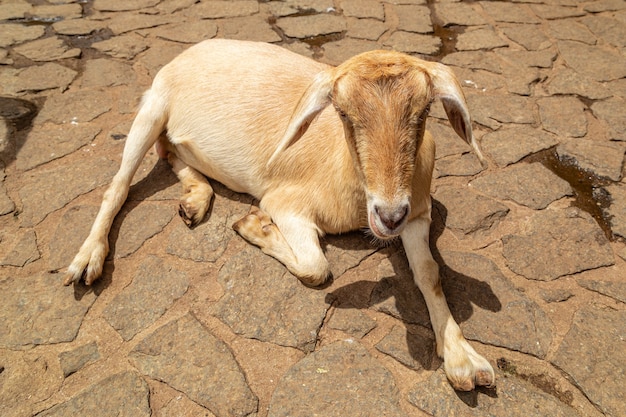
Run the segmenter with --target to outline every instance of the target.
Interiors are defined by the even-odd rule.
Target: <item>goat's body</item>
[[[83,278],[88,285],[100,275],[108,249],[108,232],[127,195],[131,180],[147,150],[156,143],[158,154],[169,161],[184,187],[180,214],[190,226],[202,220],[208,209],[213,192],[205,176],[219,181],[234,191],[248,193],[260,200],[260,209],[255,208],[233,226],[242,237],[277,259],[307,285],[321,285],[329,275],[329,265],[318,242],[320,234],[339,233],[367,227],[381,240],[401,236],[415,280],[427,303],[438,346],[449,379],[458,390],[493,384],[493,368],[465,341],[448,308],[440,284],[437,265],[430,252],[428,241],[431,208],[430,187],[434,161],[434,143],[424,126],[431,100],[439,96],[456,132],[479,151],[471,132],[471,122],[460,87],[448,68],[394,52],[381,51],[360,55],[335,68],[305,58],[274,45],[213,39],[190,48],[160,71],[145,97],[127,139],[120,169],[104,196],[103,203],[89,235],[68,269],[67,285]]]

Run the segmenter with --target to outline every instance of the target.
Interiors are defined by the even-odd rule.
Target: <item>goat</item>
[[[427,62],[395,51],[372,51],[357,56],[334,68],[270,44],[225,40],[208,40],[191,47],[160,70],[146,93],[127,138],[119,170],[105,194],[90,234],[68,268],[65,286],[83,279],[88,286],[101,275],[108,248],[108,235],[113,220],[126,199],[132,177],[149,148],[156,144],[157,155],[168,160],[183,186],[179,213],[190,227],[204,219],[214,192],[206,177],[217,180],[236,192],[248,193],[261,202],[232,226],[242,237],[282,263],[307,286],[319,286],[328,280],[330,268],[319,243],[319,237],[368,227],[375,238],[383,241],[401,237],[416,284],[426,300],[437,344],[437,354],[443,358],[446,375],[456,390],[472,390],[475,385],[492,386],[495,377],[492,366],[469,345],[451,314],[442,291],[438,268],[428,247],[431,218],[430,191],[435,151],[434,142],[424,125],[432,100],[440,98],[455,132],[471,145],[481,160],[482,156],[472,133],[471,121],[463,93],[451,70],[440,63]]]

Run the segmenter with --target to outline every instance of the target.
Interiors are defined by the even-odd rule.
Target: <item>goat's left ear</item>
[[[431,77],[433,84],[433,89],[435,96],[441,100],[451,125],[457,134],[469,144],[470,144],[480,161],[484,163],[484,157],[473,135],[471,124],[471,118],[464,95],[458,82],[454,74],[450,68],[438,63],[432,63],[428,71]]]
[[[284,135],[273,154],[266,165],[270,166],[277,156],[287,148],[296,142],[302,137],[318,114],[331,103],[330,95],[333,85],[333,75],[331,69],[317,74],[313,81],[307,88],[295,108]]]

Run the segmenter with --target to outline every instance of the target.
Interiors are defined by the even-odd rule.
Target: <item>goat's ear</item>
[[[484,163],[484,157],[476,140],[473,135],[471,124],[471,118],[464,95],[458,82],[454,74],[451,69],[441,64],[433,63],[429,71],[433,84],[433,89],[435,96],[441,100],[451,125],[457,134],[469,144],[470,144],[480,161]]]
[[[330,104],[331,100],[330,95],[333,84],[333,76],[331,71],[324,71],[316,75],[313,81],[307,88],[295,108],[284,135],[267,164],[269,166],[281,152],[299,140],[319,113]]]

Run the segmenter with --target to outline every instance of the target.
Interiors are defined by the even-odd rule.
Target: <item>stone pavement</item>
[[[353,0],[224,1],[168,0],[1,0],[0,9],[0,415],[5,416],[564,416],[624,416],[626,376],[626,183],[623,178],[626,143],[626,1],[526,0],[515,1]],[[432,242],[452,311],[471,343],[495,365],[498,381],[495,389],[455,394],[442,373],[423,299],[413,285],[401,244],[376,249],[359,233],[325,238],[323,242],[334,272],[334,282],[325,289],[306,289],[284,267],[235,235],[230,225],[248,211],[253,199],[216,186],[217,194],[210,219],[190,231],[176,215],[180,186],[168,167],[151,151],[138,171],[129,199],[114,224],[104,276],[93,288],[61,286],[63,272],[87,234],[107,184],[116,170],[139,97],[159,68],[193,43],[215,36],[271,42],[334,65],[357,53],[376,48],[393,48],[452,65],[465,89],[479,139],[490,163],[485,170],[449,127],[441,107],[434,108],[428,125],[438,140]]]

